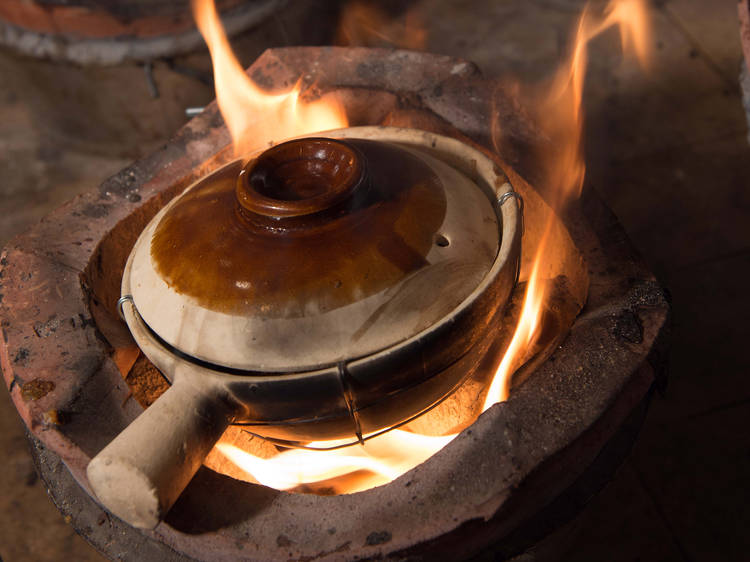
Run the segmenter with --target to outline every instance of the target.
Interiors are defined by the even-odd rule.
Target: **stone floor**
[[[736,1],[654,0],[651,7],[653,61],[647,74],[621,59],[614,33],[594,41],[585,96],[586,124],[587,187],[598,189],[673,297],[674,328],[669,386],[665,395],[656,397],[635,450],[611,483],[580,516],[564,560],[682,560],[747,560],[750,542],[750,356],[744,350],[750,306],[746,291],[750,274],[750,150],[738,81],[741,59]],[[544,0],[483,3],[452,0],[422,0],[414,3],[427,34],[426,50],[473,59],[488,76],[514,75],[529,83],[551,72],[562,56],[568,35],[584,3],[579,0]],[[0,243],[12,236],[76,193],[91,188],[126,164],[126,160],[74,151],[35,130],[25,94],[0,79]],[[100,556],[72,531],[46,496],[27,451],[22,425],[6,394],[0,391],[0,446],[6,466],[0,485],[0,560],[11,561],[100,560]],[[12,71],[0,62],[0,77]]]

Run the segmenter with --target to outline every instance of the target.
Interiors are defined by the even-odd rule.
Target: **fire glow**
[[[199,29],[208,46],[212,61],[217,103],[233,140],[235,155],[239,156],[255,151],[291,137],[344,127],[348,125],[344,108],[333,99],[320,100],[307,104],[300,99],[301,89],[300,83],[288,91],[270,94],[264,91],[246,74],[233,52],[219,17],[213,0],[192,0],[193,14]]]
[[[527,361],[540,332],[547,295],[543,266],[549,258],[549,239],[556,212],[562,211],[567,203],[580,195],[585,173],[582,149],[583,114],[581,109],[588,43],[606,30],[618,26],[624,51],[631,50],[645,66],[648,29],[645,3],[641,0],[614,0],[597,16],[587,7],[580,18],[570,55],[540,96],[531,96],[539,125],[557,149],[542,161],[547,192],[552,193],[551,208],[534,254],[517,325],[487,391],[482,411],[507,399],[513,374]],[[300,100],[300,84],[286,92],[269,94],[262,91],[244,71],[232,52],[212,0],[193,0],[193,13],[210,50],[214,69],[217,102],[232,137],[236,155],[240,156],[291,137],[345,127],[347,123],[344,107],[329,98],[307,103]],[[338,493],[351,493],[387,483],[421,463],[449,443],[457,435],[430,436],[394,429],[370,440],[364,445],[352,445],[324,451],[301,449],[287,450],[269,458],[262,458],[227,443],[219,442],[215,448],[248,475],[250,480],[278,489],[287,490],[314,483],[337,481],[331,488]],[[333,448],[345,443],[328,441],[308,443],[309,448]],[[497,147],[503,131],[493,122],[493,138]]]
[[[615,26],[619,28],[623,50],[634,52],[642,66],[646,66],[648,27],[645,2],[641,0],[616,0],[608,4],[601,18],[592,16],[587,5],[579,21],[570,58],[557,72],[550,84],[541,89],[542,94],[530,94],[530,106],[536,109],[536,120],[557,150],[546,155],[546,161],[541,163],[545,169],[543,181],[553,198],[550,203],[555,212],[561,212],[567,203],[580,196],[586,169],[582,147],[583,121],[582,102],[588,43],[605,31]],[[547,219],[542,236],[536,249],[518,324],[510,344],[503,357],[484,404],[484,409],[507,399],[513,372],[521,366],[518,361],[533,342],[538,333],[545,300],[545,284],[540,281],[541,269],[546,260],[554,217],[550,215]],[[497,125],[493,129],[493,138],[497,150],[502,132]]]

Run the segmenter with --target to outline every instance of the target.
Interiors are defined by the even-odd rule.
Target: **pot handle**
[[[218,397],[219,393],[191,381],[189,376],[177,377],[171,387],[91,460],[87,468],[88,481],[97,498],[110,512],[136,528],[154,528],[172,506],[229,424],[235,410],[230,403]]]

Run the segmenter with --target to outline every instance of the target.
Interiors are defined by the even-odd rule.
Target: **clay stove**
[[[639,425],[651,388],[659,381],[668,307],[663,292],[633,251],[613,217],[590,192],[563,218],[560,240],[570,241],[571,251],[560,255],[572,286],[589,279],[585,306],[563,343],[512,392],[509,400],[490,409],[435,456],[387,485],[356,494],[326,497],[286,493],[241,482],[202,468],[164,522],[152,531],[137,531],[104,512],[90,497],[84,468],[140,411],[116,365],[116,353],[129,340],[115,309],[122,269],[135,239],[153,214],[207,169],[226,159],[227,134],[213,105],[192,121],[165,147],[49,216],[29,233],[14,240],[3,255],[3,371],[14,402],[30,430],[40,470],[56,503],[88,540],[111,557],[138,560],[205,559],[323,559],[368,558],[451,559],[472,557],[489,550],[508,557],[524,551],[566,518],[618,463]],[[480,147],[490,145],[489,112],[493,106],[512,135],[498,163],[525,198],[529,212],[544,207],[545,193],[532,189],[536,172],[521,159],[524,146],[540,143],[531,124],[468,62],[425,54],[359,49],[304,48],[268,51],[250,69],[278,87],[289,86],[300,74],[323,91],[335,90],[343,96],[352,124],[407,125],[463,139]],[[526,239],[536,236],[530,222]]]

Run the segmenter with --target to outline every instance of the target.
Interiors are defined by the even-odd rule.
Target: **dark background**
[[[570,548],[561,557],[566,560],[746,560],[750,554],[750,356],[747,351],[750,263],[750,150],[738,76],[742,60],[736,1],[668,0],[650,4],[652,65],[647,73],[622,58],[616,33],[609,33],[592,43],[585,97],[586,189],[596,189],[622,222],[631,239],[672,295],[674,316],[669,387],[664,396],[656,395],[636,447],[617,475],[570,528]],[[130,64],[108,72],[88,71],[85,87],[113,98],[112,81],[122,83],[121,96],[132,110],[171,112],[171,121],[135,126],[144,139],[123,137],[121,147],[98,143],[96,124],[70,126],[61,134],[48,119],[50,93],[67,86],[44,79],[44,70],[7,49],[0,51],[0,239],[2,243],[78,192],[95,188],[105,178],[167,138],[185,106],[206,103],[212,96],[209,86],[187,85],[191,79],[162,62],[155,63],[153,76],[162,89],[159,100],[151,97],[141,66]],[[514,76],[529,84],[553,72],[562,59],[570,32],[585,2],[574,0],[482,2],[426,0],[411,3],[412,22],[419,22],[425,32],[424,50],[466,58],[477,63],[487,77]],[[6,561],[101,560],[100,556],[72,531],[48,499],[30,458],[21,422],[6,393],[0,391],[0,445],[4,467],[0,481],[0,557]],[[295,23],[293,10],[266,23],[263,31],[234,41],[247,67],[264,46],[334,41],[336,9],[318,12],[321,26]],[[403,9],[395,20],[378,20],[378,35],[363,33],[348,40],[368,44],[412,41],[403,32]],[[209,69],[205,53],[184,59],[194,68]],[[94,111],[112,111],[105,98]]]

